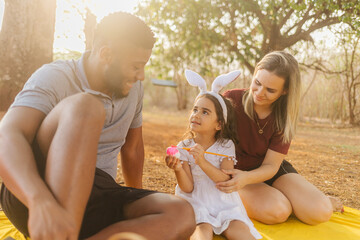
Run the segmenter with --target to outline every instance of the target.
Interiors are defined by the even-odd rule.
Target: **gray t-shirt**
[[[143,86],[141,81],[136,82],[131,89],[127,97],[119,99],[113,99],[105,94],[90,89],[90,87],[84,71],[83,62],[89,53],[88,52],[82,55],[81,60],[56,61],[52,63],[44,65],[33,74],[26,83],[22,91],[16,97],[14,102],[11,106],[11,108],[18,106],[25,106],[37,109],[47,114],[63,99],[69,96],[77,93],[86,92],[96,95],[103,101],[106,112],[106,120],[100,136],[97,155],[97,162],[96,166],[109,174],[115,179],[117,171],[117,156],[121,148],[124,144],[129,128],[136,128],[142,126],[142,114]]]

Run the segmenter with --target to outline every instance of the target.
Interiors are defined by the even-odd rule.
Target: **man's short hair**
[[[120,45],[124,41],[134,44],[139,47],[147,49],[152,49],[155,42],[154,34],[150,28],[138,17],[128,13],[124,12],[116,12],[104,17],[97,25],[95,29],[94,34],[93,47],[98,48],[106,44],[116,45],[118,41]]]

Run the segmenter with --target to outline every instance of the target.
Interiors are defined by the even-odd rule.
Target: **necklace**
[[[258,132],[259,134],[263,134],[264,131],[263,130],[266,126],[269,120],[264,124],[262,128],[260,126],[257,117],[256,119],[256,123],[259,129]]]

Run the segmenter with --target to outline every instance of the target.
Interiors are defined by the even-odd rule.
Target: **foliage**
[[[209,70],[213,70],[213,63],[221,63],[225,66],[235,60],[247,67],[251,73],[257,61],[267,53],[274,50],[283,50],[292,46],[299,41],[313,41],[311,33],[321,28],[341,22],[346,22],[355,29],[360,26],[360,5],[356,0],[344,1],[318,0],[300,0],[296,1],[284,0],[188,0],[171,0],[167,1],[157,0],[148,0],[143,2],[138,11],[154,29],[159,38],[159,46],[154,55],[165,55],[163,60],[167,61],[177,69],[182,65],[197,65],[201,73],[206,75]]]
[[[343,56],[340,60],[340,67],[344,69],[340,75],[343,85],[344,97],[346,98],[348,106],[348,110],[349,122],[354,125],[356,124],[360,125],[360,105],[358,104],[360,100],[360,49],[360,35],[356,36],[352,29],[346,28],[341,32],[339,42],[339,46],[342,50],[342,54]]]
[[[313,42],[311,34],[319,29],[342,22],[347,24],[356,30],[359,26],[360,18],[360,5],[357,0],[343,1],[321,0],[234,0],[170,0],[166,1],[158,0],[145,0],[139,6],[137,14],[143,17],[153,29],[157,36],[158,40],[153,53],[151,64],[159,79],[172,77],[179,85],[178,96],[187,93],[186,86],[182,86],[183,81],[182,77],[184,68],[191,68],[207,78],[211,78],[232,68],[241,68],[250,75],[253,71],[256,63],[267,53],[274,50],[282,50],[290,48],[300,42]],[[294,54],[298,54],[302,49],[292,48]]]
[[[334,122],[339,120],[343,123],[347,122],[353,125],[360,125],[360,93],[359,89],[360,83],[360,35],[350,27],[344,24],[340,24],[335,27],[331,27],[331,31],[328,36],[334,41],[331,48],[325,43],[321,43],[319,47],[312,46],[308,46],[307,51],[302,56],[301,66],[303,67],[302,78],[306,86],[302,101],[303,113],[305,115],[314,117],[327,118]],[[297,46],[303,48],[306,46]]]
[[[82,53],[77,51],[69,50],[65,51],[67,52],[54,52],[54,57],[53,55],[54,61],[59,60],[64,60],[75,59],[79,59],[81,57]]]

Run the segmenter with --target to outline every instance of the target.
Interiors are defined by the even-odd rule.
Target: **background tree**
[[[306,1],[300,0],[294,1],[254,0],[228,1],[218,0],[217,3],[222,12],[222,18],[215,19],[220,27],[222,25],[222,40],[228,52],[232,52],[237,56],[237,60],[246,66],[252,74],[255,65],[266,53],[276,50],[282,50],[290,48],[300,41],[313,41],[311,34],[316,30],[342,22],[346,22],[355,28],[359,23],[359,14],[360,6],[356,0],[344,1],[338,1],[318,0]],[[227,24],[221,24],[226,20]]]
[[[91,11],[87,6],[86,9],[86,13],[84,18],[84,25],[85,43],[85,49],[87,50],[91,50],[92,48],[93,39],[94,31],[97,22],[97,18]]]
[[[71,0],[66,0],[71,7],[72,9],[76,10],[77,14],[80,16],[84,23],[84,34],[85,50],[91,50],[94,31],[95,27],[97,23],[97,19],[96,15],[92,12],[88,5],[89,1],[87,0],[83,0],[75,2]],[[80,34],[78,38],[82,38]],[[70,13],[70,10],[65,12]]]
[[[229,68],[246,68],[248,75],[253,72],[255,64],[266,54],[271,51],[289,49],[296,54],[299,50],[295,47],[300,42],[313,42],[311,34],[319,29],[339,23],[344,21],[355,29],[359,24],[360,5],[355,0],[343,1],[314,0],[310,1],[239,0],[196,0],[176,1],[148,0],[142,2],[138,12],[153,27],[158,39],[153,56],[152,66],[157,68],[158,72],[163,76],[172,77],[179,85],[184,83],[178,80],[183,76],[183,69],[189,67],[208,77],[212,77],[218,73],[220,68],[223,73]],[[186,85],[180,86],[177,90],[179,101],[186,101],[186,96],[180,96],[187,93]],[[185,105],[178,104],[180,109]]]
[[[353,125],[360,125],[360,108],[358,102],[360,99],[360,46],[359,48],[360,40],[360,35],[357,35],[348,29],[344,31],[340,40],[340,45],[343,51],[343,57],[339,60],[343,60],[341,65],[344,69],[343,73],[339,75],[343,83],[345,97],[347,101],[348,109],[349,123]]]
[[[184,80],[184,69],[190,68],[198,72],[205,77],[215,68],[210,66],[215,53],[213,43],[219,41],[216,34],[212,31],[213,27],[207,19],[211,19],[212,9],[208,9],[208,1],[164,1],[152,0],[143,3],[139,8],[138,12],[151,26],[156,34],[157,40],[151,60],[151,65],[156,76],[161,79],[172,79],[179,85],[176,89],[178,110],[185,109],[187,105],[187,97],[189,90],[188,86]]]
[[[25,82],[34,71],[42,65],[52,61],[55,22],[56,0],[5,0],[5,9],[1,32],[0,33],[0,110],[6,110],[13,100],[18,91],[20,90]]]

